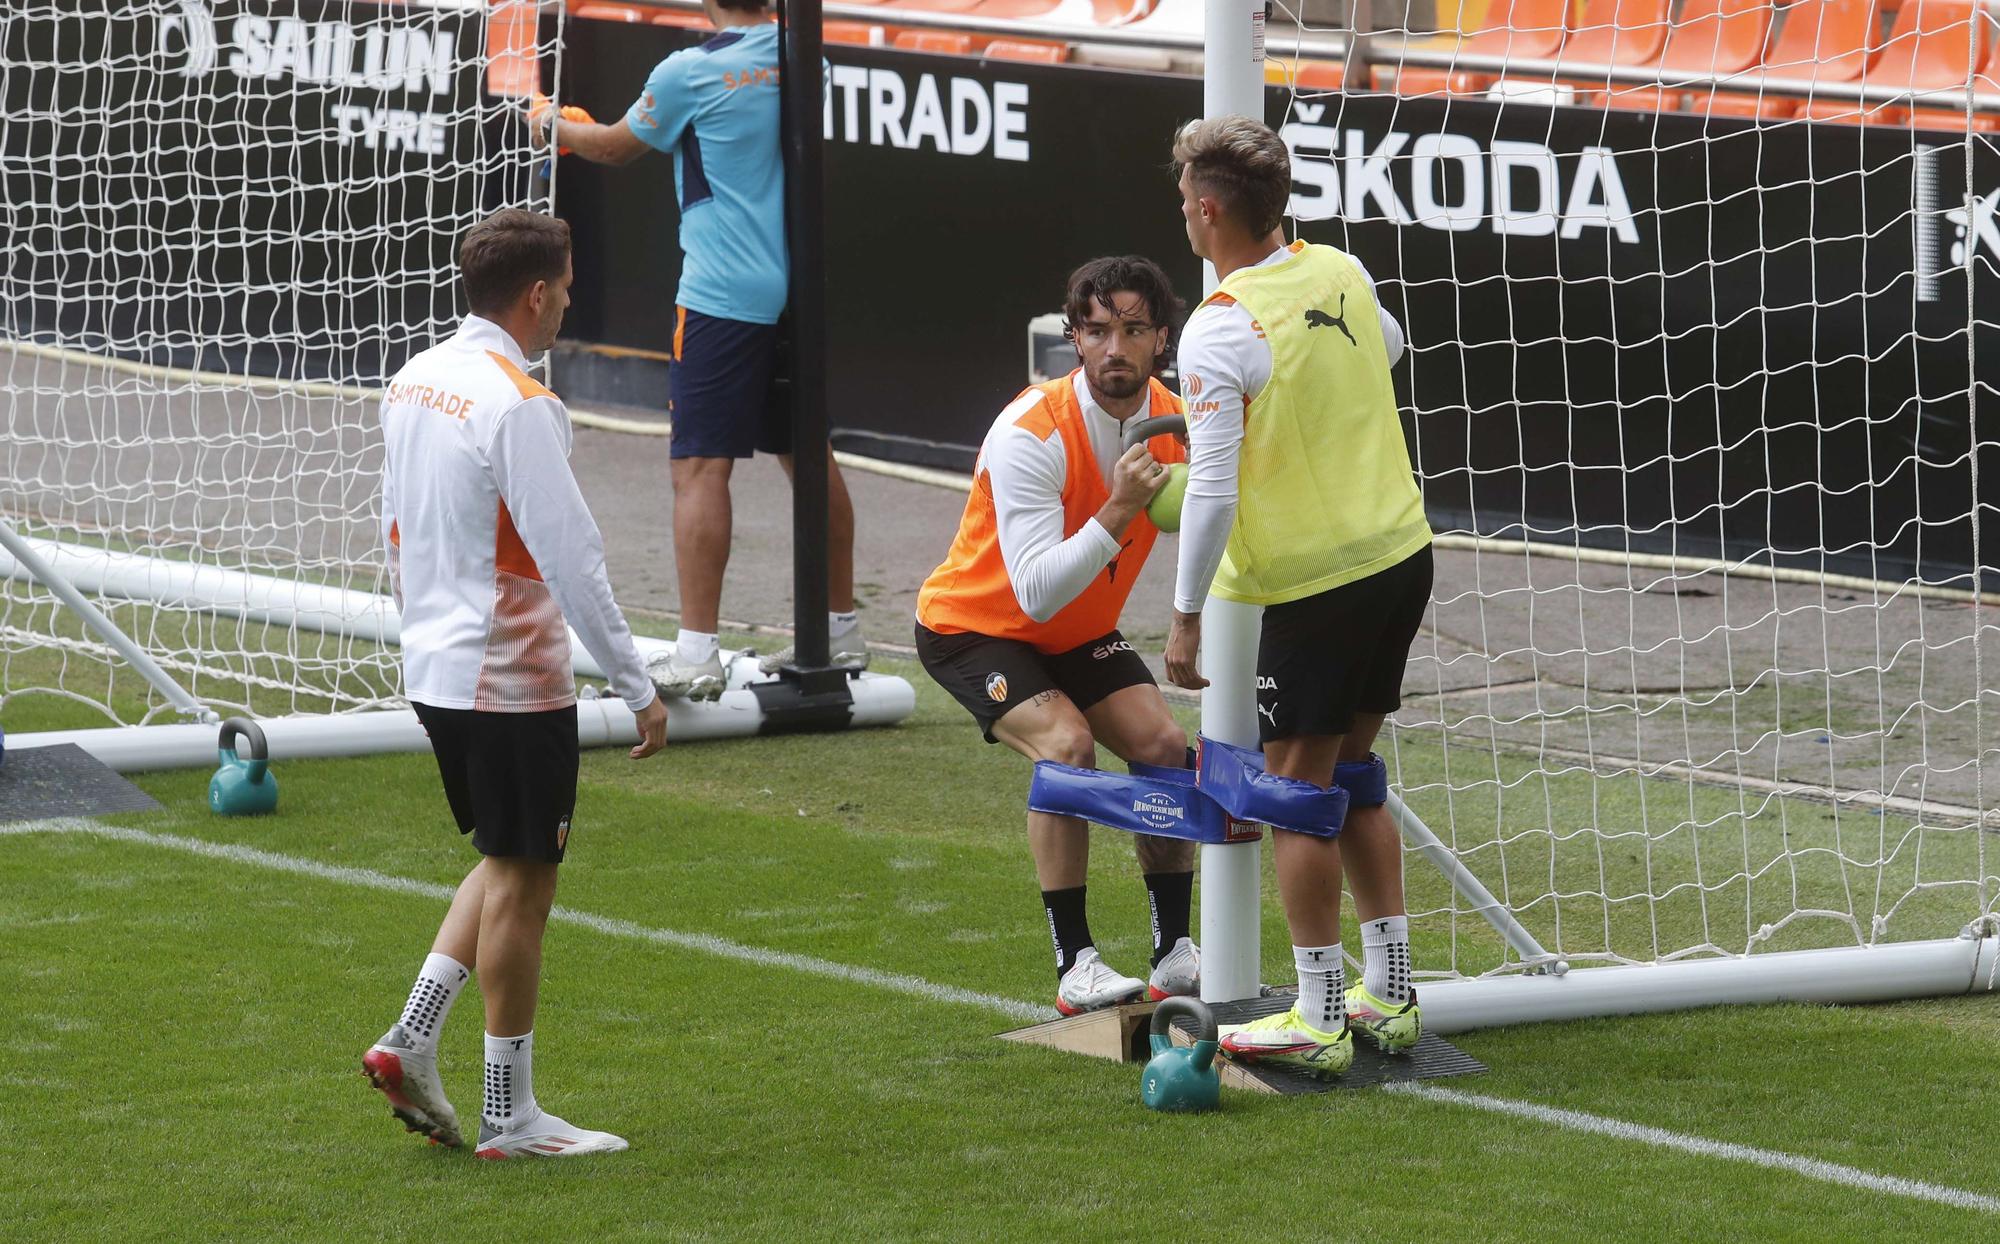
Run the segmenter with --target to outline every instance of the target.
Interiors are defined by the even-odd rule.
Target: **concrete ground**
[[[1661,774],[1764,791],[1812,786],[1867,803],[1966,807],[1999,805],[2000,607],[1920,597],[1894,585],[1849,588],[1702,572],[1641,569],[1597,554],[1440,546],[1434,603],[1406,674],[1401,730],[1445,733],[1454,747],[1526,757],[1536,768]],[[372,405],[357,398],[312,397],[220,386],[169,386],[126,371],[0,349],[0,512],[17,522],[232,568],[296,568],[309,578],[378,590],[380,451]],[[578,427],[572,463],[604,532],[612,580],[627,609],[672,616],[678,607],[670,527],[672,494],[665,437]],[[850,470],[857,515],[857,592],[867,638],[891,651],[908,651],[917,588],[946,551],[964,504],[959,490]],[[734,486],[735,543],[721,611],[734,630],[788,627],[793,616],[790,487],[773,459],[743,462]],[[1127,607],[1125,633],[1156,667],[1168,620],[1175,543],[1158,545]]]

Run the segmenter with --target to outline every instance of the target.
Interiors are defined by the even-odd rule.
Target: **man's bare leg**
[[[1348,882],[1363,940],[1364,986],[1386,1016],[1413,1000],[1412,961],[1404,894],[1402,838],[1385,806],[1350,807],[1340,839]],[[1365,762],[1386,717],[1380,714],[1356,714],[1351,731],[1343,738],[1340,763]],[[1419,1027],[1414,1022],[1393,1025],[1375,1035],[1386,1044],[1398,1046],[1415,1041]],[[1357,1023],[1372,1030],[1377,1017],[1366,1012],[1376,1009],[1364,1000]]]
[[[1195,844],[1181,838],[1135,834],[1135,850],[1147,890],[1153,935],[1151,994],[1156,998],[1198,991],[1199,959],[1190,934]],[[1158,687],[1149,683],[1122,688],[1084,711],[1093,736],[1124,761],[1164,767],[1182,767],[1186,762],[1186,732],[1171,713]]]
[[[721,593],[730,550],[733,516],[729,490],[735,460],[726,458],[682,458],[670,460],[674,492],[673,531],[682,630],[713,636],[718,631]]]
[[[827,522],[828,606],[831,613],[844,614],[855,611],[854,580],[854,544],[856,525],[852,501],[842,472],[829,449],[828,458],[829,509]],[[788,478],[795,481],[793,456],[777,455]]]
[[[1081,819],[1029,812],[1027,822],[1029,842],[1056,951],[1059,1009],[1071,1013],[1128,1000],[1143,991],[1145,982],[1113,972],[1096,953],[1087,918],[1085,897],[1089,846],[1088,825]],[[1009,711],[992,726],[993,737],[1032,760],[1050,760],[1080,768],[1095,767],[1095,743],[1087,719],[1060,690],[1048,690]]]

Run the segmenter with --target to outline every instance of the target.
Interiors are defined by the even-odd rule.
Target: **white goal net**
[[[1397,380],[1428,505],[1441,532],[1433,604],[1384,753],[1404,797],[1554,959],[1632,963],[1950,937],[1994,910],[2000,797],[2000,602],[1992,325],[2000,170],[1982,102],[1966,92],[1970,4],[1873,37],[1872,79],[1835,74],[1843,52],[1819,5],[1493,2],[1456,11],[1376,3],[1344,65],[1312,54],[1351,34],[1343,7],[1306,12],[1301,35],[1274,23],[1267,51],[1291,87],[1282,125],[1295,159],[1294,230],[1361,256],[1412,343]],[[1521,967],[1524,960],[1413,854],[1408,867],[1420,965],[1462,977]],[[1956,95],[1926,97],[1904,69],[1917,40],[1949,37],[1959,34]]]
[[[28,0],[10,5],[0,33],[0,515],[207,708],[274,714],[367,708],[399,693],[394,658],[368,639],[380,618],[346,618],[385,591],[378,525],[379,446],[371,394],[408,354],[447,333],[456,319],[455,242],[481,215],[540,194],[512,92],[532,84],[539,52],[535,4],[383,4],[329,0]],[[168,701],[9,556],[0,560],[0,705],[45,727],[173,720]],[[321,616],[298,625],[301,603]]]

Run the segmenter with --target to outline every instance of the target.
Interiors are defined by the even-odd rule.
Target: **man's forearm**
[[[551,122],[555,145],[595,163],[624,166],[645,153],[644,144],[635,145],[622,134],[617,126],[557,119]]]

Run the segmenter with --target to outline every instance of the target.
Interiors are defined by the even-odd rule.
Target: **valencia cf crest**
[[[566,815],[559,821],[556,832],[556,839],[558,850],[565,850],[571,827],[571,816]]]
[[[985,684],[985,689],[990,699],[998,703],[1003,703],[1007,700],[1008,684],[1005,675],[999,672],[994,672],[989,674]]]

